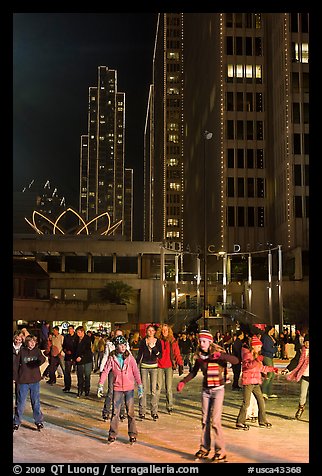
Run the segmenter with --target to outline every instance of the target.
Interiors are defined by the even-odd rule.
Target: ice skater
[[[228,353],[217,350],[217,346],[213,342],[213,335],[207,330],[200,330],[198,338],[198,345],[195,356],[195,363],[190,373],[178,383],[177,390],[180,392],[186,384],[196,376],[200,369],[203,374],[202,390],[201,394],[202,400],[202,428],[200,449],[195,455],[196,459],[206,459],[211,449],[211,429],[213,429],[214,435],[214,455],[211,460],[214,462],[225,462],[227,458],[223,431],[221,423],[222,411],[225,389],[225,384],[224,369],[228,362],[234,364],[238,364],[238,358]]]

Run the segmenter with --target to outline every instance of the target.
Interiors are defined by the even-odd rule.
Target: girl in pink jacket
[[[130,443],[135,443],[137,435],[137,430],[134,413],[134,390],[135,382],[138,386],[138,397],[142,396],[143,390],[140,374],[136,361],[132,354],[126,348],[127,341],[124,336],[120,335],[114,339],[115,347],[115,351],[111,352],[110,356],[107,361],[101,374],[98,385],[98,390],[97,395],[102,396],[104,383],[110,371],[113,373],[113,413],[110,425],[108,443],[115,442],[118,432],[118,428],[121,405],[124,399],[127,413],[128,423],[128,432]]]
[[[290,373],[286,378],[291,381],[301,382],[299,404],[295,417],[296,419],[300,420],[304,411],[306,403],[309,386],[309,335],[307,334],[304,338],[304,342],[301,351],[301,353],[298,364]]]
[[[252,338],[250,350],[244,347],[242,349],[242,380],[241,382],[243,386],[243,401],[237,418],[236,427],[238,429],[249,430],[249,425],[245,424],[246,419],[247,409],[250,403],[251,395],[253,393],[258,405],[258,418],[259,426],[269,428],[272,426],[267,420],[265,408],[265,403],[261,389],[262,377],[261,373],[273,372],[275,371],[274,367],[268,366],[264,366],[262,362],[263,356],[259,355],[262,345],[261,341],[255,334]]]

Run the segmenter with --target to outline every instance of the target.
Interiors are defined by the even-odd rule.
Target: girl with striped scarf
[[[199,451],[195,454],[195,459],[207,458],[211,448],[211,429],[213,429],[214,437],[214,455],[212,459],[213,462],[222,462],[226,461],[226,451],[224,437],[221,422],[223,404],[225,388],[225,368],[228,362],[235,365],[239,362],[238,358],[219,349],[213,342],[213,335],[207,330],[200,330],[198,338],[198,347],[195,356],[195,363],[190,373],[178,383],[177,390],[180,392],[186,384],[196,376],[199,370],[203,372],[203,377],[201,397],[202,409],[202,431]]]

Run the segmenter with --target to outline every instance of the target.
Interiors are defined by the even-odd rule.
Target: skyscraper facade
[[[144,169],[146,186],[144,208],[144,240],[149,241],[164,241],[170,248],[180,251],[182,247],[183,233],[183,132],[182,128],[183,114],[182,61],[183,57],[182,24],[182,13],[161,13],[158,17],[153,64],[153,86],[150,91],[145,136],[145,165]]]
[[[113,235],[123,236],[130,240],[132,236],[132,210],[125,210],[125,193],[127,197],[126,202],[129,207],[133,207],[133,181],[128,180],[125,188],[125,171],[124,167],[125,147],[125,93],[117,91],[117,71],[104,66],[98,66],[98,81],[97,86],[89,88],[88,111],[88,134],[81,136],[80,167],[80,214],[87,222],[108,211],[112,224],[120,222]],[[105,218],[96,220],[97,231]]]
[[[292,279],[301,279],[306,268],[309,242],[309,190],[308,175],[309,151],[309,13],[244,13],[160,13],[155,46],[154,65],[153,124],[149,129],[153,148],[146,152],[150,164],[146,172],[151,174],[156,198],[149,214],[154,235],[159,241],[175,238],[183,251],[188,250],[198,254],[203,249],[205,234],[208,238],[205,248],[225,253],[258,251],[282,245],[287,272]],[[176,81],[173,93],[171,80]]]

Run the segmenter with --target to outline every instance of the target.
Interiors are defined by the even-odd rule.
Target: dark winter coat
[[[75,359],[76,348],[78,340],[78,336],[77,336],[76,332],[72,335],[68,334],[64,336],[63,347],[63,351],[65,354],[65,361],[69,361]]]
[[[75,360],[77,357],[81,357],[81,361],[75,363],[78,365],[82,365],[87,363],[91,363],[93,360],[93,356],[91,348],[92,343],[91,340],[90,335],[89,337],[86,333],[80,341],[78,336],[77,335],[77,340],[75,354]]]
[[[17,370],[16,368],[17,376],[17,383],[22,384],[29,384],[39,382],[41,378],[40,366],[46,361],[46,358],[38,347],[31,349],[25,346],[21,346],[17,361]]]

